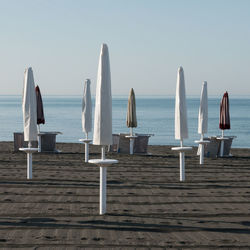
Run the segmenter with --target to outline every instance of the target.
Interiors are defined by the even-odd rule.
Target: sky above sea
[[[84,0],[12,0],[8,1],[0,0],[0,44],[0,94],[22,94],[24,69],[31,66],[34,72],[35,83],[39,85],[43,95],[78,95],[82,93],[84,79],[91,78],[91,92],[95,94],[96,79],[100,49],[103,42],[109,46],[112,83],[112,90],[114,95],[127,95],[132,86],[137,95],[161,95],[170,96],[175,94],[177,70],[179,66],[183,66],[186,83],[186,92],[188,96],[199,95],[201,87],[203,81],[207,81],[209,94],[220,96],[226,91],[234,95],[248,95],[250,91],[248,65],[250,65],[250,0],[212,0],[208,1],[190,0],[181,0],[177,1],[169,0],[107,0],[103,1],[95,0],[90,1]]]

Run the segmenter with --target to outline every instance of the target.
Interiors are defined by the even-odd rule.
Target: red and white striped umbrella
[[[221,101],[220,106],[220,114],[219,127],[221,130],[230,129],[230,120],[229,105],[229,101],[228,92],[225,92]]]

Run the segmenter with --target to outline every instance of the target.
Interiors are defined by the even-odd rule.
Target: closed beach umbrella
[[[207,83],[205,80],[202,85],[202,88],[200,100],[199,114],[198,119],[198,133],[202,135],[202,138],[204,134],[207,133],[208,129],[208,100],[207,87]]]
[[[35,89],[36,93],[37,109],[37,125],[44,124],[45,124],[45,120],[43,108],[43,103],[41,94],[39,86],[37,85]]]
[[[204,134],[207,133],[208,127],[208,102],[207,87],[207,83],[205,80],[202,85],[201,95],[200,99],[200,103],[198,119],[198,134],[201,134],[201,139],[198,141],[194,141],[199,144],[199,149],[198,151],[200,155],[200,163],[201,165],[204,164],[204,144],[209,143],[209,141],[205,140],[204,139]]]
[[[91,132],[92,128],[92,110],[91,91],[90,86],[91,82],[90,79],[86,79],[84,85],[83,97],[82,102],[82,129],[85,134],[86,132],[86,136],[88,139],[88,133]]]
[[[27,179],[32,179],[32,153],[38,150],[37,148],[32,148],[31,146],[31,142],[33,141],[37,141],[37,110],[36,95],[34,81],[32,68],[31,67],[25,70],[24,78],[23,97],[22,109],[23,111],[24,138],[24,141],[28,141],[28,148],[20,148],[20,150],[26,152],[27,154]]]
[[[220,138],[221,142],[220,147],[220,156],[222,157],[224,154],[224,139],[225,141],[224,134],[224,130],[229,129],[230,129],[230,120],[229,105],[229,101],[228,92],[225,92],[221,101],[220,106],[220,112],[219,127],[222,131],[222,137]]]
[[[134,139],[137,137],[133,135],[133,128],[136,127],[137,127],[136,108],[136,104],[135,95],[133,88],[131,88],[128,100],[127,115],[127,120],[126,118],[127,125],[130,129],[130,135],[125,137],[130,138],[130,154],[133,154]]]
[[[43,103],[41,95],[39,86],[37,85],[35,89],[36,93],[37,109],[37,117],[38,133],[38,152],[41,152],[41,135],[39,134],[40,132],[40,124],[45,124],[45,121],[43,107]]]
[[[109,159],[105,159],[105,145],[112,145],[112,106],[111,83],[111,77],[110,68],[109,55],[108,48],[106,44],[102,44],[99,62],[97,80],[96,90],[95,111],[94,125],[93,144],[98,145],[102,145],[102,155],[101,159],[93,159],[89,160],[89,163],[97,164],[100,168],[100,204],[99,208],[100,210],[100,214],[105,214],[106,212],[106,166],[119,162],[117,160]]]
[[[229,105],[229,101],[228,92],[225,92],[221,101],[220,106],[220,113],[219,128],[222,130],[230,129],[230,120]]]
[[[82,129],[85,134],[86,134],[86,138],[84,139],[80,139],[81,142],[85,143],[85,162],[88,162],[89,160],[89,143],[93,140],[89,139],[88,138],[88,133],[91,132],[92,128],[92,110],[91,91],[90,86],[91,82],[90,79],[86,79],[84,85],[83,95],[82,102]]]
[[[95,108],[94,129],[93,140],[93,144],[98,145],[112,145],[112,106],[111,83],[111,77],[110,68],[109,55],[108,48],[106,44],[102,44],[99,62],[97,80],[96,91]]]
[[[188,134],[187,115],[186,100],[185,85],[184,72],[182,67],[181,66],[178,70],[177,77],[176,95],[175,104],[175,139],[181,141],[181,146],[184,139],[188,138]]]
[[[187,138],[188,138],[188,134],[187,115],[186,100],[185,85],[184,72],[182,67],[180,67],[179,69],[178,67],[177,80],[176,88],[175,109],[175,138],[176,140],[180,140],[180,147],[173,147],[172,150],[178,151],[180,155],[180,181],[184,181],[185,179],[185,151],[193,149],[190,147],[184,147],[183,144],[183,140]]]
[[[33,141],[37,141],[37,105],[35,89],[33,73],[31,66],[29,68],[25,70],[24,80],[23,97],[23,101],[22,105],[23,115],[24,135],[24,141],[28,141],[29,142]]]
[[[136,105],[135,94],[133,88],[131,88],[128,100],[127,115],[126,124],[127,122],[127,127],[132,128],[137,127],[137,123],[136,110]]]

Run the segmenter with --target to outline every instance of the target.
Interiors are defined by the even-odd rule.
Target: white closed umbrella
[[[97,159],[89,160],[90,163],[96,164],[100,166],[100,214],[106,214],[106,166],[118,162],[118,160],[106,159],[105,154],[105,147],[112,144],[112,105],[111,82],[111,78],[110,67],[108,46],[106,44],[102,44],[99,62],[97,80],[96,91],[95,108],[94,129],[93,140],[93,144],[102,146],[102,155],[101,159]]]
[[[198,119],[198,133],[202,135],[200,136],[203,138],[205,133],[207,133],[208,129],[208,98],[207,87],[207,83],[205,80],[202,85],[201,95],[200,100],[199,114]]]
[[[204,140],[204,134],[207,133],[208,129],[208,100],[207,87],[207,83],[205,80],[202,85],[201,95],[200,99],[200,103],[198,119],[198,134],[202,135],[201,136],[200,140],[195,142],[199,144],[200,150],[200,164],[204,164],[204,144],[209,143],[209,141]]]
[[[25,70],[24,76],[23,97],[22,105],[23,117],[24,137],[24,141],[28,141],[28,148],[20,148],[21,151],[25,151],[27,154],[27,179],[32,179],[32,153],[39,150],[36,148],[32,148],[31,146],[31,142],[33,141],[37,141],[37,104],[35,88],[33,73],[32,68],[30,67]]]
[[[86,136],[86,138],[85,139],[81,139],[79,140],[85,143],[85,162],[88,162],[89,156],[89,144],[92,140],[88,138],[88,133],[91,132],[92,128],[92,110],[91,91],[90,86],[91,82],[90,79],[86,79],[84,85],[83,95],[82,102],[82,129]]]
[[[88,133],[91,132],[92,128],[92,110],[91,91],[90,86],[91,82],[90,79],[86,79],[84,85],[83,97],[82,102],[82,129],[85,134],[86,134],[86,138],[88,138]]]
[[[184,152],[193,148],[189,147],[184,147],[183,144],[183,140],[187,138],[188,138],[188,130],[187,115],[186,98],[185,85],[184,72],[182,67],[180,67],[179,69],[178,67],[177,80],[176,88],[175,109],[175,138],[176,140],[180,140],[180,147],[175,147],[171,150],[175,150],[180,152],[180,181],[184,181],[185,179],[185,162],[184,160],[185,154]]]

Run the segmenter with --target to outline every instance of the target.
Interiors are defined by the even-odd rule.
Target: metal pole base
[[[32,179],[32,153],[27,153],[27,179]]]
[[[185,154],[184,152],[180,152],[180,181],[185,181]]]
[[[106,213],[106,170],[107,172],[106,167],[100,166],[100,215],[102,215]]]

